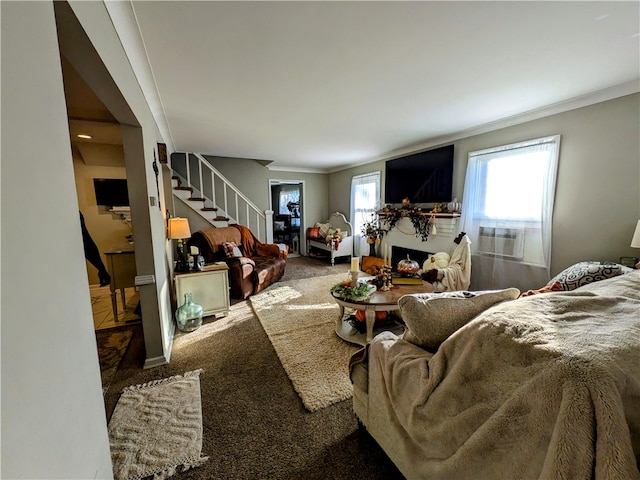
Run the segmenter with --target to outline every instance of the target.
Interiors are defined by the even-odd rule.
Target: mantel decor
[[[429,236],[431,233],[435,234],[435,220],[437,216],[452,217],[460,217],[460,212],[449,212],[445,204],[438,203],[431,209],[423,209],[419,207],[412,207],[406,198],[402,203],[402,208],[394,208],[388,205],[376,212],[378,217],[378,222],[383,235],[387,233],[396,226],[397,222],[402,218],[409,218],[414,228],[416,237],[419,237],[424,242],[428,241]]]

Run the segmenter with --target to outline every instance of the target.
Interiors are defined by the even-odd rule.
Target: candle
[[[351,271],[355,272],[358,271],[359,271],[359,261],[358,257],[352,257],[351,262]]]
[[[198,255],[199,253],[199,248],[196,246],[190,246],[190,254],[193,255]]]

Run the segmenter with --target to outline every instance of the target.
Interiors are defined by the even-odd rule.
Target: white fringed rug
[[[155,479],[163,479],[177,473],[200,465],[209,458],[201,456],[202,442],[202,417],[200,383],[199,376],[202,370],[195,370],[181,375],[125,388],[116,406],[108,427],[114,476],[116,480],[137,480],[153,475]]]
[[[346,279],[345,273],[278,283],[250,298],[253,309],[269,338],[288,376],[307,410],[315,411],[351,397],[353,392],[348,370],[349,358],[359,348],[341,340],[335,333],[335,324],[339,309],[330,292],[331,287],[337,283]]]

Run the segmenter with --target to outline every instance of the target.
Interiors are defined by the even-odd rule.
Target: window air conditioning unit
[[[487,254],[520,260],[524,257],[524,229],[512,228],[480,227],[478,241],[477,252],[483,254]]]

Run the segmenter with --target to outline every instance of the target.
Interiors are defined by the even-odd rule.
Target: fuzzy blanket
[[[276,244],[266,244],[257,239],[248,227],[234,223],[232,226],[239,230],[241,235],[241,243],[245,256],[253,257],[255,256],[281,258],[286,260],[288,255],[288,251],[280,249],[280,247]]]
[[[640,458],[640,271],[584,286],[571,292],[545,293],[502,303],[488,309],[453,334],[432,354],[387,332],[375,338],[369,349],[369,428],[372,434],[408,478],[443,479],[639,479],[638,462]]]

